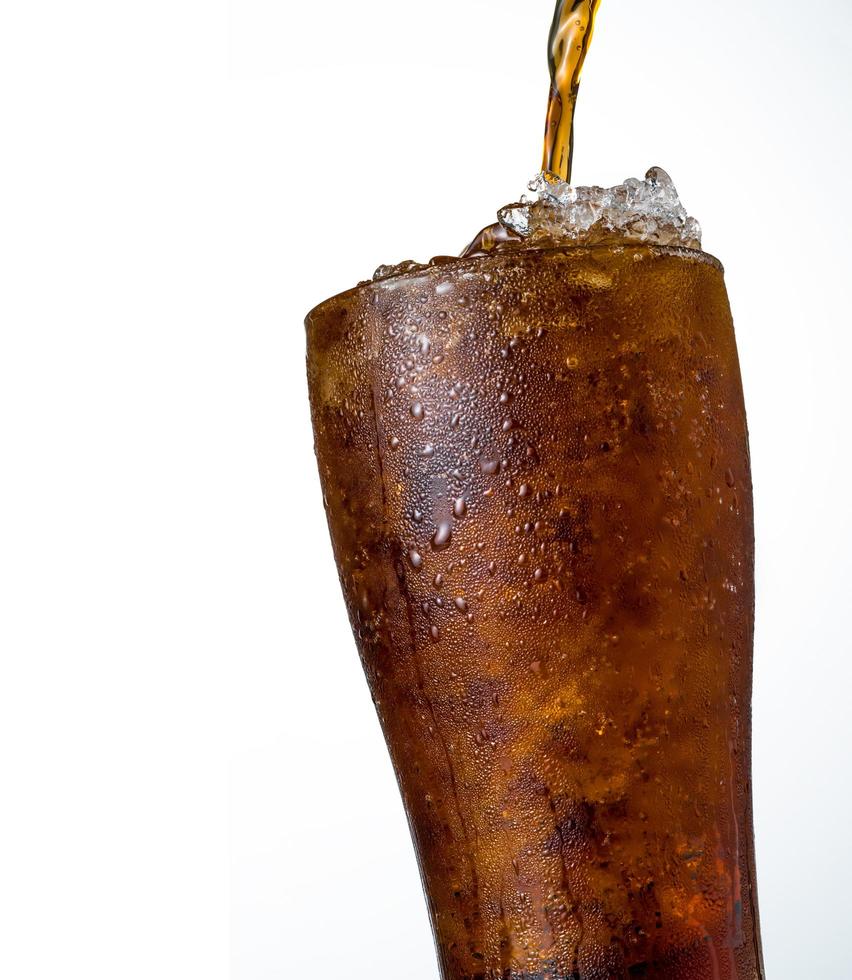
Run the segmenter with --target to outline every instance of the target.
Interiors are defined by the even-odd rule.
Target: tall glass
[[[734,335],[721,265],[703,252],[662,247],[624,245],[512,251],[445,263],[361,286],[324,302],[308,316],[308,370],[318,462],[335,556],[357,644],[408,813],[445,980],[656,977],[674,980],[751,980],[762,977],[755,890],[750,791],[750,713],[753,612],[753,522],[747,433]]]

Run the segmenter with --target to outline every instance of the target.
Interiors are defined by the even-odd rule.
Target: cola
[[[325,301],[307,316],[309,386],[318,465],[334,552],[356,642],[401,790],[423,879],[443,980],[600,980],[641,977],[675,980],[752,980],[763,977],[756,902],[750,784],[750,720],[753,614],[753,517],[747,429],[735,340],[721,265],[700,250],[625,242],[589,246],[504,248],[389,274]]]

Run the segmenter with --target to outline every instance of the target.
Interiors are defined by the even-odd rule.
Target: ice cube
[[[697,249],[701,248],[701,231],[697,221],[690,217],[682,205],[670,176],[662,168],[652,167],[643,181],[632,177],[616,187],[572,187],[551,173],[540,173],[527,185],[537,196],[537,200],[507,206],[497,214],[502,225],[521,237],[530,245],[589,244],[608,242],[645,243],[680,246]]]

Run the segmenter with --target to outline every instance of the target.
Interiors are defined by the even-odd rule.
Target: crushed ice
[[[682,205],[672,180],[664,170],[655,166],[646,175],[644,181],[632,178],[615,187],[573,187],[549,173],[541,173],[529,183],[529,189],[536,193],[538,199],[507,206],[498,213],[499,223],[530,245],[589,244],[613,242],[645,243],[701,249],[701,229],[696,219],[690,217]]]
[[[553,173],[541,173],[527,185],[537,196],[531,200],[523,196],[519,203],[508,205],[498,212],[499,223],[483,230],[462,256],[477,255],[486,252],[540,247],[605,244],[651,244],[701,249],[701,229],[697,220],[689,215],[681,203],[671,178],[662,168],[652,167],[643,180],[632,178],[615,187],[574,187],[560,180]],[[446,257],[439,257],[426,264],[409,260],[395,265],[381,265],[374,274],[373,280],[381,280],[426,269],[431,265],[446,261]]]
[[[379,266],[375,271],[372,278],[376,281],[411,272],[419,271],[429,267],[427,264],[417,262],[413,260],[406,260],[396,264],[384,264]]]

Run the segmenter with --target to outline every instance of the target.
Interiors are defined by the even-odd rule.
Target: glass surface
[[[750,709],[753,612],[753,523],[747,432],[732,322],[720,264],[702,252],[649,246],[599,247],[509,252],[453,262],[355,288],[320,305],[307,317],[309,382],[318,462],[336,560],[356,640],[408,812],[444,979],[660,977],[681,980],[751,980],[761,976],[750,807]]]

